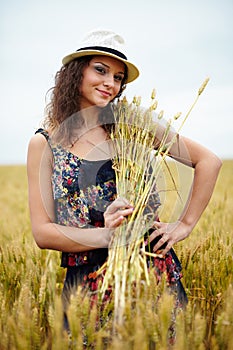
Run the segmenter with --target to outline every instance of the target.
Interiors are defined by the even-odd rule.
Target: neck
[[[86,108],[82,109],[81,113],[82,115],[83,123],[83,127],[86,129],[91,129],[97,126],[99,126],[99,115],[101,111],[102,110],[98,107],[89,107],[91,108]]]

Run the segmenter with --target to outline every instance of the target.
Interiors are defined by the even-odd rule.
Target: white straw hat
[[[137,67],[126,59],[128,58],[123,54],[124,48],[124,39],[119,35],[111,31],[105,30],[96,30],[87,34],[82,43],[80,49],[64,57],[62,61],[63,65],[65,65],[71,61],[77,58],[90,55],[100,55],[109,56],[117,59],[125,63],[128,69],[128,74],[127,83],[131,82],[136,79],[139,75],[139,71]]]

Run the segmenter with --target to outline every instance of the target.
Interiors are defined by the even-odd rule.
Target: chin
[[[109,101],[107,102],[101,102],[96,104],[96,107],[100,108],[104,108],[111,102]]]

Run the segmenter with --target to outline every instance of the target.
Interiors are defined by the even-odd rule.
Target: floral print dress
[[[104,227],[104,219],[103,214],[108,206],[116,197],[116,186],[115,173],[112,167],[112,163],[111,159],[105,160],[89,161],[81,158],[66,150],[60,144],[53,144],[46,131],[40,129],[36,132],[43,134],[47,139],[53,154],[54,162],[53,161],[52,183],[55,206],[55,210],[56,222],[61,225],[85,228]],[[83,252],[74,252],[72,253],[62,252],[61,262],[61,266],[67,268],[67,273],[63,293],[63,299],[68,301],[71,288],[80,285],[87,287],[90,291],[95,291],[98,287],[95,271],[99,269],[106,260],[108,255],[108,248],[102,248]],[[181,277],[181,265],[173,249],[166,254],[165,259],[153,258],[152,264],[159,282],[163,273],[166,273],[168,284],[173,288],[178,289],[178,298],[181,303],[186,302],[186,294],[180,281]],[[148,267],[151,267],[151,258],[148,262]],[[158,205],[158,198],[155,199]]]

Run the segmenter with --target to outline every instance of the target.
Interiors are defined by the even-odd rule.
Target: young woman
[[[32,230],[35,240],[40,248],[62,251],[61,265],[67,269],[63,293],[64,308],[66,309],[71,287],[86,285],[91,289],[95,288],[95,280],[91,274],[105,262],[108,254],[108,244],[115,230],[133,210],[127,199],[117,197],[114,171],[112,167],[112,150],[109,132],[112,121],[112,102],[121,95],[126,85],[136,79],[139,74],[137,67],[128,61],[124,53],[123,40],[119,35],[108,31],[96,31],[89,33],[79,49],[63,59],[63,65],[56,75],[55,84],[51,91],[51,101],[47,108],[47,114],[43,129],[39,129],[29,143],[27,164],[29,189],[29,200]],[[173,258],[167,261],[167,273],[174,288],[178,288],[178,298],[185,300],[185,295],[180,282],[180,269],[179,262],[171,248],[176,243],[188,237],[201,216],[211,197],[221,164],[220,160],[210,151],[190,139],[180,136],[170,150],[170,156],[187,165],[194,168],[194,180],[186,206],[178,221],[174,223],[155,222],[155,229],[149,238],[153,241],[157,236],[161,237],[153,248],[155,252],[165,244],[162,255]],[[68,328],[66,316],[64,327]]]

